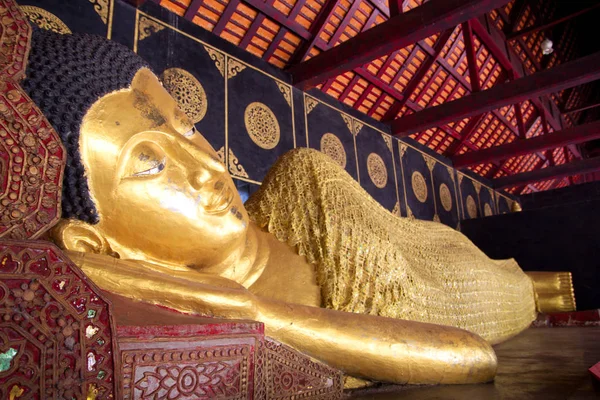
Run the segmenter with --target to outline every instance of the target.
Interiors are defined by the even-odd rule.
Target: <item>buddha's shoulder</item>
[[[300,147],[289,151],[280,156],[273,168],[292,168],[298,171],[308,167],[314,168],[316,166],[324,168],[344,171],[332,158],[318,150],[310,148]]]

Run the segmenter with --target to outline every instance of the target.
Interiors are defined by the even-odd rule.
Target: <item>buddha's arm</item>
[[[537,311],[546,313],[559,312],[566,312],[575,311],[576,307],[576,303],[572,281],[572,276],[570,272],[525,272],[533,282],[536,299],[536,305]]]
[[[436,383],[469,383],[484,382],[493,379],[496,369],[496,357],[490,345],[477,335],[455,328],[387,318],[349,313],[274,301],[255,296],[240,285],[219,277],[195,272],[174,272],[168,275],[131,261],[117,260],[102,256],[69,254],[73,261],[79,265],[90,278],[102,288],[117,294],[138,300],[143,299],[182,311],[227,318],[255,319],[264,323],[268,335],[290,345],[302,352],[354,376],[390,382],[419,384]]]

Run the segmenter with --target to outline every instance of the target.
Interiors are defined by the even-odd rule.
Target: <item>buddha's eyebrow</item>
[[[133,90],[134,100],[134,107],[140,111],[144,117],[152,121],[152,129],[162,125],[166,123],[166,119],[159,109],[152,104],[149,100],[147,95],[140,91],[136,89]]]

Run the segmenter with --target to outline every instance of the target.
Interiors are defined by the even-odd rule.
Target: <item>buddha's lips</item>
[[[215,214],[220,213],[226,210],[230,205],[233,200],[233,193],[231,189],[226,184],[222,184],[222,189],[216,190],[212,193],[208,195],[208,200],[204,208],[207,213]]]

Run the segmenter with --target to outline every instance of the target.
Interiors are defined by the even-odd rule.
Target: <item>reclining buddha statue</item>
[[[132,299],[192,314],[263,322],[267,334],[314,358],[359,378],[396,383],[473,383],[493,380],[498,362],[491,346],[525,330],[536,316],[534,283],[513,260],[493,261],[460,233],[442,224],[396,217],[379,205],[347,173],[325,155],[313,149],[296,149],[282,156],[272,168],[258,191],[244,205],[224,165],[141,58],[122,45],[95,36],[34,31],[23,88],[56,129],[68,154],[62,190],[62,219],[51,231],[51,237],[101,289]]]

